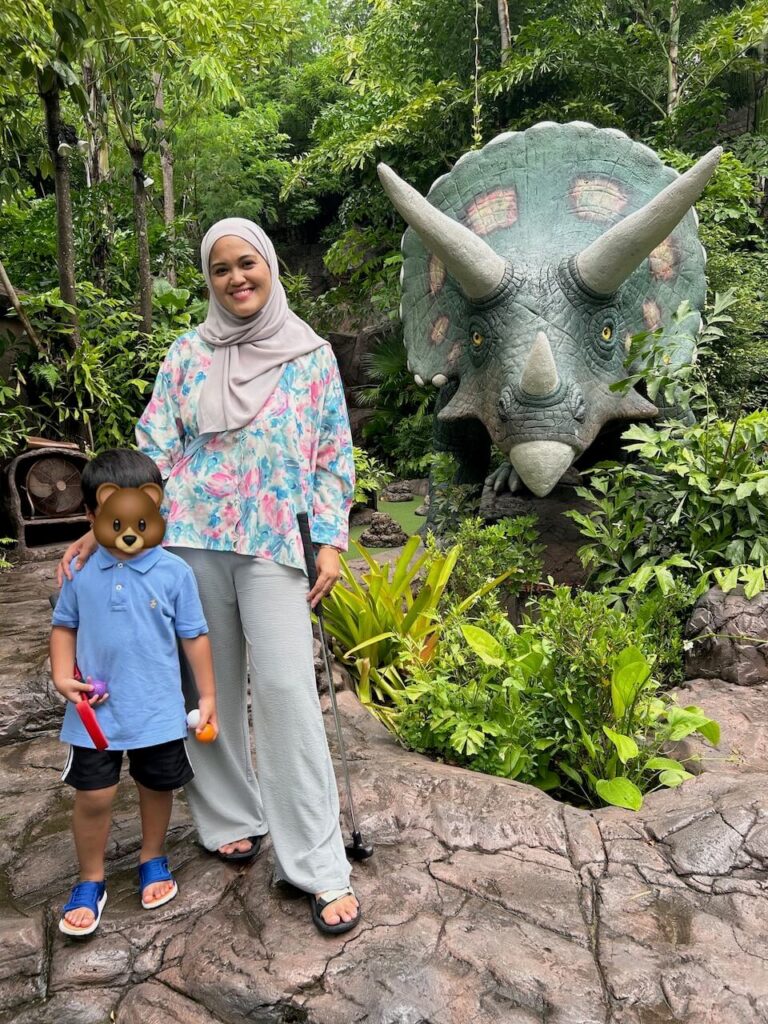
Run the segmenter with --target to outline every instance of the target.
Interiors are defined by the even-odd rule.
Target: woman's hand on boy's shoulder
[[[78,572],[86,563],[98,546],[92,530],[87,533],[69,545],[62,556],[57,566],[57,585],[62,588],[65,578],[72,581],[73,577],[71,561],[77,556],[76,568]]]

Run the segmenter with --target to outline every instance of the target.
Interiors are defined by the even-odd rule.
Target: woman
[[[151,399],[137,426],[137,445],[157,463],[165,482],[166,544],[194,569],[209,627],[217,682],[219,739],[211,744],[189,743],[189,753],[197,778],[185,790],[203,845],[228,860],[254,857],[267,829],[271,834],[278,876],[310,894],[313,919],[322,932],[351,930],[360,919],[360,907],[349,885],[349,870],[339,826],[338,796],[316,691],[308,601],[313,605],[330,592],[339,575],[339,551],[346,549],[348,515],[354,488],[352,447],[342,385],[331,347],[288,308],[272,243],[258,226],[239,217],[217,222],[203,238],[201,259],[211,298],[205,322],[173,343],[159,372]],[[317,548],[317,582],[309,593],[296,512],[309,511],[312,538]],[[251,762],[246,700],[249,662],[257,774]],[[66,551],[62,571],[76,553],[81,565],[94,545],[89,534]]]

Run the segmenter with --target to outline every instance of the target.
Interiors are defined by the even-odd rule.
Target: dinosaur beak
[[[574,262],[577,280],[591,293],[606,297],[614,293],[631,274],[670,233],[683,218],[702,192],[718,164],[722,151],[722,147],[715,147],[684,174],[676,179],[642,208],[617,223],[577,255]]]
[[[509,454],[510,461],[521,480],[538,497],[546,496],[554,487],[573,461],[577,453],[570,445],[555,441],[531,441],[514,445]]]
[[[471,230],[440,211],[384,164],[378,164],[378,174],[386,193],[402,217],[417,234],[428,251],[443,262],[448,271],[459,284],[467,297],[474,301],[481,301],[488,298],[499,288],[507,273],[507,262]]]

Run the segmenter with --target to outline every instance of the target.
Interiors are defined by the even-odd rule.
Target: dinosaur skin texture
[[[565,125],[543,123],[521,133],[508,133],[460,159],[451,172],[436,181],[425,199],[384,166],[379,171],[386,191],[409,225],[403,237],[402,315],[409,367],[417,382],[440,388],[434,445],[457,456],[459,481],[479,483],[487,476],[492,442],[510,459],[499,478],[512,491],[523,485],[538,495],[548,494],[609,421],[649,419],[668,414],[634,390],[611,392],[611,385],[627,377],[626,354],[630,338],[639,331],[659,330],[671,368],[694,360],[706,289],[705,260],[692,205],[718,163],[719,151],[713,151],[682,178],[649,149],[619,132],[577,122]],[[686,315],[675,317],[682,302],[688,303]]]

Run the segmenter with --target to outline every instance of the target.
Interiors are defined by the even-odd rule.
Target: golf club
[[[364,844],[361,834],[357,826],[345,748],[333,679],[330,668],[321,601],[317,602],[314,609],[318,622],[323,662],[328,684],[338,744],[343,770],[352,829],[352,843],[345,846],[347,856],[354,860],[365,860],[373,855],[373,846]],[[297,518],[301,535],[310,588],[314,585],[317,577],[314,549],[311,537],[307,512],[299,512]]]

